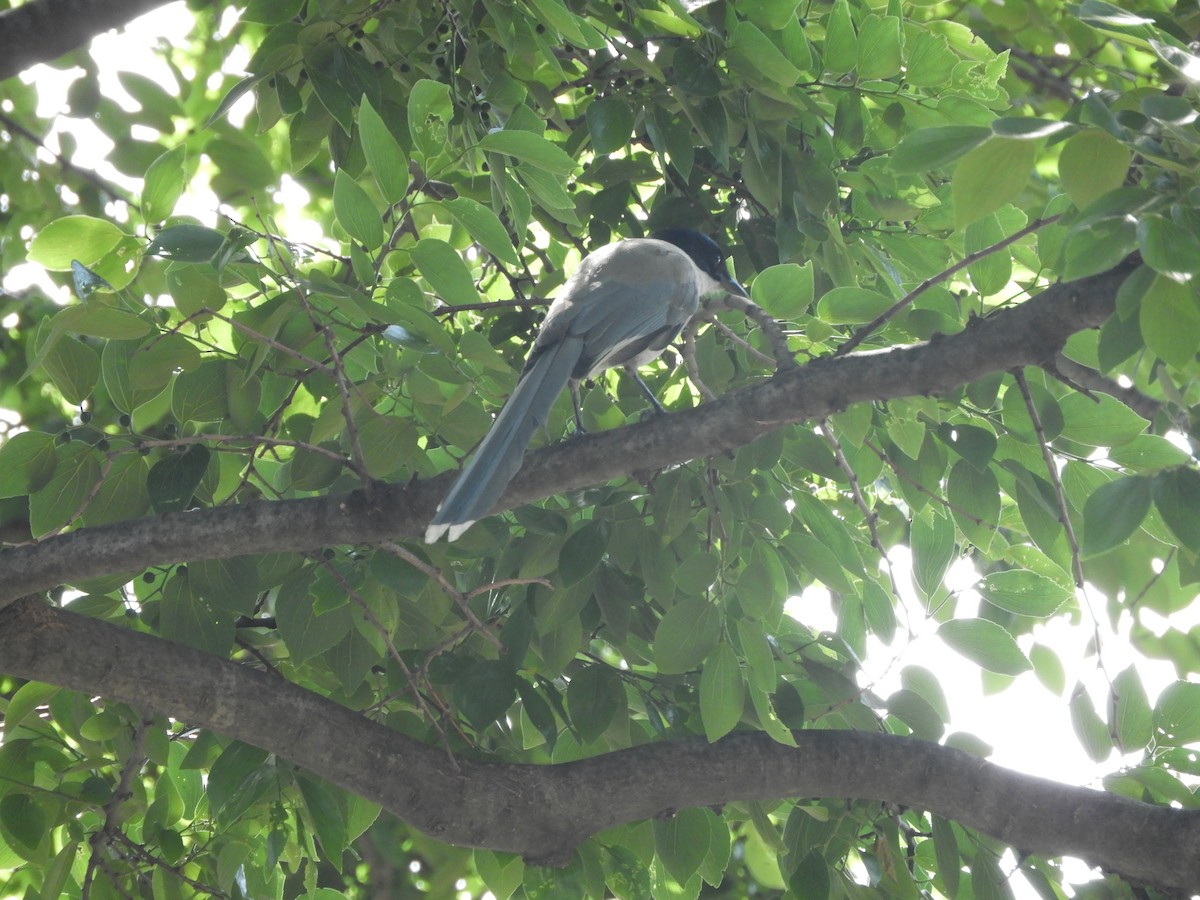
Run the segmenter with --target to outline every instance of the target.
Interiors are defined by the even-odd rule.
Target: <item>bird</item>
[[[636,368],[658,357],[711,296],[732,293],[746,297],[746,292],[730,275],[724,253],[714,240],[692,229],[674,228],[653,232],[648,238],[628,238],[604,246],[587,255],[551,305],[513,391],[480,444],[440,504],[424,535],[430,545],[445,535],[453,542],[492,508],[519,469],[533,433],[544,424],[556,399],[568,382],[573,392],[577,432],[583,431],[577,392],[578,382],[616,366],[625,366],[658,411],[666,412],[651,391],[637,375]]]

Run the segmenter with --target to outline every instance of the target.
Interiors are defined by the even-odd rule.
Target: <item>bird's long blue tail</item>
[[[488,433],[446,496],[426,531],[425,541],[432,544],[445,533],[453,541],[494,506],[511,480],[520,468],[526,448],[537,428],[544,424],[555,400],[569,380],[582,352],[582,339],[568,337],[545,350],[530,362]]]

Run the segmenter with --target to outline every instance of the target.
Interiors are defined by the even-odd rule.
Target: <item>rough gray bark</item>
[[[1006,770],[958,750],[910,738],[848,731],[797,731],[795,749],[774,742],[764,734],[738,734],[711,745],[700,739],[649,744],[571,763],[547,766],[479,763],[427,746],[287,681],[181,646],[27,599],[0,612],[0,671],[101,695],[255,744],[377,803],[429,835],[445,842],[517,853],[538,864],[563,863],[587,836],[622,823],[669,815],[679,809],[745,800],[791,797],[840,797],[889,802],[931,811],[991,835],[1016,848],[1044,855],[1068,854],[1136,880],[1169,888],[1200,889],[1200,813],[1146,804],[1084,788],[1075,788]]]

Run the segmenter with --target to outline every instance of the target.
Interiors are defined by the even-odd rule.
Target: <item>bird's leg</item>
[[[664,414],[667,412],[658,399],[637,373],[636,368],[631,365],[626,365],[623,369],[630,375],[640,388],[649,401],[655,408],[657,412]]]
[[[568,382],[573,404],[576,429],[575,434],[585,434],[586,432],[582,420],[582,413],[579,389],[579,383],[576,379],[572,379]]]

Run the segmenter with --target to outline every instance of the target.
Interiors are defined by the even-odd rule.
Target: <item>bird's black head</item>
[[[700,270],[732,292],[745,296],[745,291],[730,275],[724,253],[718,245],[706,235],[690,229],[678,228],[657,230],[649,236],[654,239],[670,243],[684,251]]]

